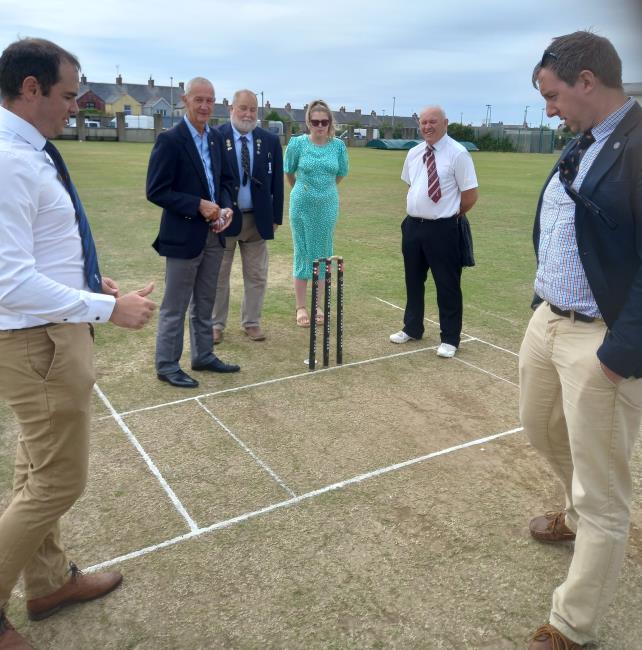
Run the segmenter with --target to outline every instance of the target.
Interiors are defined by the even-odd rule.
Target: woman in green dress
[[[293,271],[296,302],[296,324],[305,328],[310,325],[310,316],[306,307],[307,285],[312,276],[312,264],[315,259],[333,256],[333,237],[339,209],[338,184],[348,174],[348,159],[345,144],[335,136],[333,115],[327,104],[320,99],[310,103],[306,113],[306,122],[309,133],[291,139],[285,153],[284,167],[291,189],[289,208],[289,217],[294,249]],[[324,269],[322,264],[320,271],[319,293],[322,293],[324,282]],[[315,316],[318,322],[322,322],[323,317],[320,309]]]

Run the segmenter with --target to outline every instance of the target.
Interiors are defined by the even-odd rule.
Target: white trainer
[[[406,343],[410,340],[414,339],[408,335],[402,330],[390,335],[390,341],[396,344],[402,344]]]
[[[437,349],[436,354],[441,357],[447,358],[451,358],[455,356],[457,349],[456,347],[450,344],[442,342]]]

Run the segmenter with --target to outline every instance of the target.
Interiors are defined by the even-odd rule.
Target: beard
[[[248,133],[252,131],[257,125],[258,119],[249,119],[243,120],[236,118],[232,118],[232,124],[239,132],[244,133]]]

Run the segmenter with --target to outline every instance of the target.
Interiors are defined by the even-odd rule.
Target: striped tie
[[[442,196],[439,181],[439,177],[437,171],[435,159],[434,150],[431,146],[427,144],[426,151],[423,156],[424,163],[426,164],[428,176],[428,195],[431,200],[436,203],[439,201]]]
[[[48,140],[44,148],[54,162],[56,169],[63,184],[70,195],[75,212],[83,251],[85,276],[89,287],[93,293],[102,293],[102,281],[99,269],[96,249],[88,220],[80,199],[72,182],[61,154],[51,142]]]

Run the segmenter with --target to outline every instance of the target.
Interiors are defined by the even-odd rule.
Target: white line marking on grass
[[[197,531],[198,527],[196,523],[191,517],[174,492],[164,478],[155,464],[134,435],[96,383],[94,389],[117,423],[144,460],[149,469],[159,482],[177,510],[187,523],[191,531]]]
[[[252,457],[262,469],[266,472],[292,497],[296,497],[297,496],[273,470],[265,463],[239,438],[213,413],[198,399],[196,399],[198,404],[228,435]]]
[[[467,308],[471,308],[480,312],[484,314],[504,321],[514,326],[520,325],[520,322],[514,319],[510,319],[508,318],[481,308],[467,301],[466,306]]]
[[[519,355],[512,351],[499,346],[479,338],[462,332],[464,335],[469,337],[468,341],[469,340],[474,340],[517,357]],[[385,300],[375,296],[375,299],[380,302],[392,307],[398,310],[404,311],[404,308]],[[433,324],[439,326],[439,323],[428,318],[424,318],[424,320]]]
[[[458,362],[473,368],[479,371],[499,380],[507,383],[515,387],[519,388],[519,384],[516,383],[509,380],[478,366],[455,356],[454,360]]]
[[[283,508],[291,506],[326,493],[339,490],[351,485],[357,484],[372,478],[395,471],[444,455],[467,448],[487,443],[513,434],[522,431],[524,427],[518,427],[513,429],[450,447],[415,458],[365,473],[356,476],[269,506],[231,518],[151,546],[114,558],[87,568],[86,572],[94,572],[130,559],[134,559],[192,538],[237,524],[267,513]]]
[[[287,376],[270,379],[254,383],[221,390],[146,407],[121,412],[120,416],[126,416],[147,411],[154,410],[189,402],[196,400],[268,385],[301,378],[310,378],[326,372],[331,372],[340,370],[344,368],[353,367],[385,360],[432,350],[436,350],[437,345],[427,347],[417,348],[400,352],[368,359],[345,363],[341,365],[328,367]],[[470,340],[474,340],[472,336]]]

